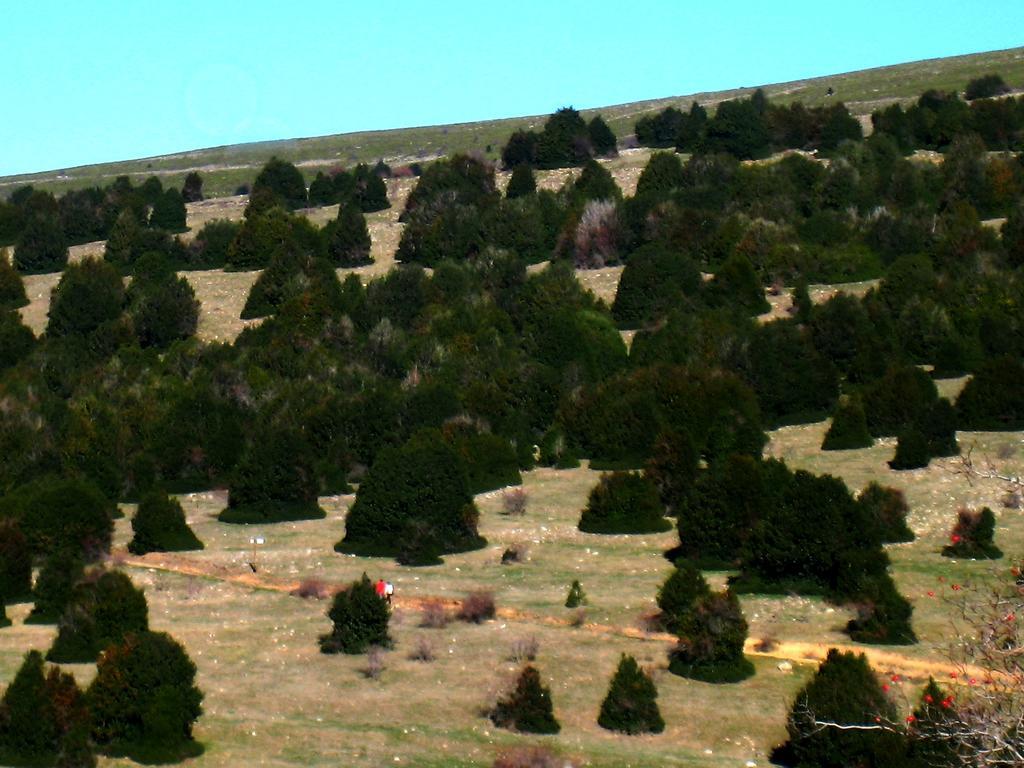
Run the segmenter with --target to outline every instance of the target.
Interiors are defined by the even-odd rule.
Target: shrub
[[[381,647],[374,645],[367,650],[366,657],[366,665],[361,671],[366,678],[374,680],[378,680],[385,669],[385,664],[384,651]]]
[[[449,622],[449,614],[443,602],[439,600],[427,600],[422,604],[420,624],[421,627],[438,629],[446,627]]]
[[[612,315],[620,327],[633,328],[667,315],[672,310],[686,304],[688,299],[696,296],[701,284],[700,273],[695,263],[686,255],[669,249],[661,244],[647,244],[632,253],[622,273],[611,309]]]
[[[884,376],[869,385],[864,392],[864,405],[870,433],[876,437],[897,435],[912,425],[920,423],[923,416],[938,398],[936,385],[926,372],[915,366],[895,366],[889,368]]]
[[[709,594],[697,598],[689,610],[679,618],[676,633],[680,640],[669,656],[669,671],[680,676],[712,683],[731,683],[738,682],[754,674],[754,667],[743,653],[748,627],[737,598],[730,590]]]
[[[433,644],[428,638],[420,637],[414,643],[413,648],[410,652],[408,657],[410,660],[419,661],[427,663],[434,661],[436,656]]]
[[[21,234],[15,249],[14,265],[21,274],[34,274],[60,272],[68,263],[68,249],[66,239],[59,221],[55,216],[42,214],[30,216]]]
[[[873,481],[862,490],[857,499],[857,503],[864,509],[867,516],[875,522],[879,529],[882,543],[910,542],[914,540],[914,534],[907,525],[906,518],[909,508],[903,492],[895,488],[882,486]]]
[[[522,480],[518,465],[518,458],[512,445],[508,439],[488,432],[479,432],[471,428],[462,428],[456,424],[448,424],[444,430],[449,442],[459,455],[462,464],[465,468],[470,493],[474,495],[487,492],[508,486],[521,484]]]
[[[364,216],[357,206],[346,202],[339,207],[337,218],[326,226],[323,231],[328,258],[335,267],[350,268],[373,263],[370,253],[371,247],[371,240]]]
[[[603,728],[633,735],[643,733],[662,733],[665,725],[657,705],[657,691],[653,681],[639,666],[633,657],[623,654],[611,683],[607,694],[601,706],[598,723]]]
[[[855,603],[857,613],[855,618],[848,622],[846,630],[855,642],[891,645],[916,644],[917,639],[911,625],[912,607],[909,603],[897,590],[891,578],[887,574],[871,579],[863,589],[861,597]]]
[[[167,552],[201,550],[203,546],[186,522],[184,512],[179,501],[163,492],[152,490],[141,497],[136,514],[131,521],[133,537],[128,546],[128,550],[134,554],[143,555],[149,552]]]
[[[964,387],[956,401],[957,418],[960,428],[968,430],[989,431],[1016,431],[1024,429],[1024,387],[1020,386],[1024,378],[1024,363],[1009,354],[986,361]]]
[[[307,204],[307,193],[305,183],[301,173],[293,164],[273,156],[264,166],[253,182],[251,195],[255,196],[268,191],[277,203],[290,210],[304,208]]]
[[[513,517],[520,517],[524,516],[527,510],[528,496],[524,490],[520,488],[514,488],[504,492],[502,496],[502,510],[505,515]]]
[[[318,486],[311,449],[299,433],[287,427],[278,427],[265,430],[254,439],[236,468],[229,487],[228,507],[219,514],[221,522],[238,523],[263,523],[325,518],[325,512],[319,507],[317,498]]]
[[[455,154],[450,157],[439,160],[428,166],[407,199],[405,209],[400,220],[405,221],[417,210],[429,211],[438,209],[439,204],[469,206],[483,210],[495,205],[499,201],[493,166],[486,161],[466,154]]]
[[[508,660],[517,663],[522,663],[528,661],[534,661],[539,653],[539,641],[534,635],[529,637],[517,639],[512,644]]]
[[[565,603],[565,607],[574,609],[588,604],[588,599],[579,581],[575,579],[571,585]]]
[[[549,748],[541,746],[531,746],[527,747],[518,747],[502,752],[494,761],[492,768],[573,768],[576,764],[558,755]]]
[[[75,336],[85,336],[120,317],[125,303],[125,292],[121,276],[113,266],[102,260],[89,258],[67,267],[52,294],[48,316],[47,334],[52,337]]]
[[[142,590],[136,588],[125,574],[115,571],[107,571],[95,578],[87,579],[76,586],[58,625],[58,633],[47,656],[47,660],[62,663],[87,663],[95,661],[101,652],[110,646],[122,643],[129,634],[146,632],[148,628],[148,605]]]
[[[997,559],[1002,557],[1003,553],[994,543],[995,515],[988,506],[979,511],[966,508],[958,510],[956,522],[950,534],[950,544],[944,547],[942,551],[943,556],[949,557],[979,559]]]
[[[16,270],[4,251],[0,251],[0,310],[11,310],[19,308],[29,303],[22,278]]]
[[[324,598],[330,593],[327,584],[322,579],[316,578],[305,578],[301,580],[296,588],[290,592],[291,595],[299,597],[303,599],[315,599],[319,600]]]
[[[10,603],[22,601],[32,594],[32,558],[27,539],[16,520],[6,519],[0,521],[0,603]]]
[[[683,167],[678,155],[673,152],[655,152],[651,156],[647,164],[639,177],[636,189],[636,196],[640,197],[649,195],[661,197],[667,195],[684,184]]]
[[[154,202],[149,222],[149,227],[161,229],[171,232],[182,232],[187,230],[185,201],[182,194],[175,188],[167,188]]]
[[[981,99],[995,97],[1010,92],[1010,88],[999,74],[991,73],[973,79],[969,81],[965,89],[964,98],[969,101],[976,99]]]
[[[193,725],[200,715],[203,695],[195,685],[196,667],[180,644],[165,633],[144,632],[126,637],[124,642],[108,648],[98,661],[96,676],[86,692],[86,698],[92,717],[92,737],[99,750],[111,755],[125,755],[141,762],[172,762],[201,753],[202,747],[192,739]]]
[[[838,407],[821,446],[821,450],[843,450],[858,449],[870,447],[875,443],[868,430],[866,417],[862,400],[859,396],[854,395],[842,402]]]
[[[902,431],[898,438],[895,457],[887,463],[893,470],[909,470],[927,467],[931,457],[927,439],[918,428],[911,426]]]
[[[763,288],[750,260],[742,253],[735,253],[726,260],[710,282],[705,285],[709,301],[712,305],[739,310],[752,315],[760,315],[770,310],[770,305],[765,298]]]
[[[462,600],[457,615],[457,619],[470,623],[479,624],[496,616],[496,608],[493,593],[486,590],[478,590],[468,594]]]
[[[320,652],[327,654],[343,653],[350,654],[362,654],[372,646],[391,647],[392,643],[388,630],[391,611],[387,602],[377,595],[373,584],[364,572],[360,579],[352,583],[348,589],[338,592],[327,615],[333,623],[332,632],[319,638]]]
[[[513,563],[524,563],[528,558],[529,548],[527,544],[523,542],[515,542],[505,549],[501,557],[501,562],[503,565]]]
[[[534,194],[537,188],[533,171],[530,165],[526,163],[520,163],[514,167],[506,189],[506,199],[513,199]]]
[[[440,555],[483,547],[485,540],[476,532],[478,513],[473,501],[464,469],[455,450],[446,443],[438,432],[427,430],[419,433],[402,446],[382,448],[360,486],[355,501],[346,518],[346,536],[334,549],[338,551],[364,555],[397,556],[407,564],[433,564],[439,562]]]
[[[560,725],[554,717],[550,690],[541,683],[539,673],[534,667],[528,665],[521,672],[516,682],[515,687],[497,702],[490,714],[490,718],[498,727],[513,728],[521,732],[543,734],[557,734],[560,730]]]
[[[789,766],[819,766],[823,768],[844,768],[855,765],[883,766],[902,765],[900,761],[905,749],[902,736],[884,729],[838,728],[821,728],[816,724],[823,721],[856,726],[873,722],[876,717],[890,723],[896,719],[895,708],[885,695],[865,656],[847,652],[842,653],[832,648],[814,676],[797,695],[787,721],[789,741],[774,753],[771,760]]]
[[[265,210],[247,215],[230,244],[226,255],[225,268],[231,270],[247,270],[262,269],[270,263],[275,255],[292,252],[300,249],[297,237],[298,230],[291,216],[279,207],[271,207]]]
[[[582,513],[578,526],[581,532],[611,534],[634,533],[650,533],[668,531],[672,525],[664,516],[664,511],[657,488],[652,480],[638,472],[615,472],[602,475],[598,485],[591,490],[587,506]]]
[[[571,249],[574,267],[578,269],[595,269],[617,264],[620,259],[620,252],[625,233],[615,201],[602,199],[592,199],[587,202],[573,232]]]
[[[602,165],[595,160],[591,159],[584,163],[580,174],[570,186],[570,197],[578,204],[588,201],[604,200],[609,201],[621,201],[622,193],[610,172]]]

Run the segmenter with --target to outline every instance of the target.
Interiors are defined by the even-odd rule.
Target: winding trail
[[[744,650],[747,655],[771,658],[796,664],[818,665],[832,648],[864,654],[878,673],[886,675],[899,675],[911,681],[925,681],[930,677],[939,677],[951,682],[973,677],[982,682],[990,676],[981,668],[954,665],[947,660],[914,658],[892,651],[859,645],[794,641],[767,642],[762,638],[748,637]],[[142,556],[131,555],[121,550],[111,554],[112,563],[128,567],[166,572],[212,580],[257,590],[291,594],[300,588],[300,581],[275,579],[255,572],[238,572],[237,567],[199,562],[175,553],[152,553]],[[677,640],[670,633],[645,631],[639,628],[586,622],[573,630],[673,645]],[[560,627],[573,627],[572,619],[543,615],[508,607],[497,607],[496,618],[510,621]],[[407,610],[420,610],[428,604],[439,604],[453,613],[462,604],[460,599],[445,597],[396,597],[394,601],[395,606]],[[345,588],[345,584],[325,584],[326,595],[333,594]]]

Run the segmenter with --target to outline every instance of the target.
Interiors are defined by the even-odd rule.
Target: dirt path
[[[817,664],[824,659],[831,648],[864,654],[877,672],[886,676],[896,674],[912,681],[924,681],[933,676],[952,681],[954,675],[959,678],[972,676],[981,682],[989,676],[983,669],[958,667],[945,660],[912,658],[896,652],[857,645],[793,641],[775,642],[765,645],[762,638],[748,637],[744,650],[747,655],[772,658],[797,664]],[[184,556],[171,553],[153,553],[143,556],[134,556],[120,550],[111,555],[112,562],[119,565],[209,579],[253,589],[292,594],[300,587],[300,581],[275,579],[256,572],[240,572],[234,567],[194,561]],[[598,634],[619,636],[637,640],[674,644],[677,638],[669,633],[646,631],[640,628],[585,622],[574,629]],[[572,619],[537,614],[508,607],[497,607],[496,618],[510,621],[562,627],[574,626]],[[409,611],[422,610],[427,604],[439,604],[449,611],[455,612],[461,604],[460,599],[439,597],[395,597],[394,606]],[[324,590],[329,596],[344,588],[344,584],[324,584]]]

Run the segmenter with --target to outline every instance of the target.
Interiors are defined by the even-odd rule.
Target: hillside
[[[0,194],[23,183],[58,192],[93,185],[102,185],[119,175],[130,175],[137,181],[154,174],[161,176],[165,186],[180,186],[187,171],[198,170],[203,174],[207,197],[231,195],[238,186],[251,181],[257,169],[274,154],[302,166],[307,174],[334,166],[385,160],[392,163],[405,163],[473,149],[496,159],[509,134],[517,128],[542,124],[544,115],[478,122],[299,138],[201,149],[160,156],[4,177],[0,177]],[[926,89],[961,90],[970,78],[997,70],[1014,87],[1024,86],[1024,47],[1004,50],[922,61],[775,84],[756,84],[724,91],[691,94],[583,110],[585,116],[601,113],[620,138],[631,134],[637,118],[672,105],[688,105],[692,100],[711,106],[723,100],[748,95],[758,86],[776,101],[800,100],[810,107],[824,103],[829,86],[855,115],[865,116],[886,103],[912,100]]]

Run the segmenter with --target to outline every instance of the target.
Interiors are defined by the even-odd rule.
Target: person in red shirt
[[[385,599],[386,589],[386,584],[383,579],[379,579],[375,585],[375,589],[376,595],[382,599]]]

